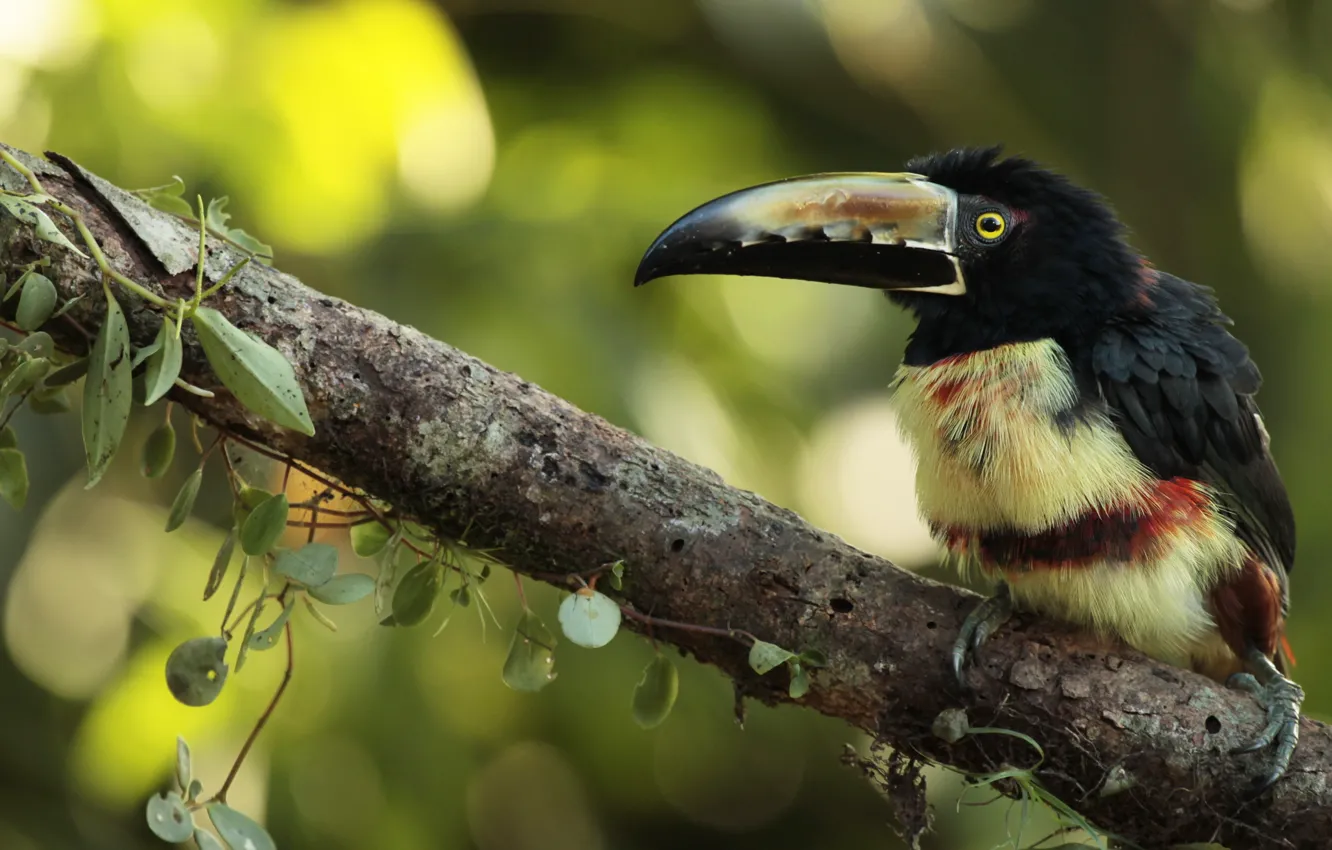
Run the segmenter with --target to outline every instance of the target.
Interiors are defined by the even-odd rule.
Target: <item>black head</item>
[[[673,274],[710,273],[788,277],[879,288],[918,316],[919,324],[906,353],[908,362],[921,363],[1010,342],[1051,337],[1071,345],[1133,301],[1142,261],[1125,241],[1123,228],[1103,198],[1024,158],[1000,158],[999,148],[957,150],[913,159],[904,174],[838,174],[792,179],[736,192],[696,209],[663,233],[644,257],[636,283]]]
[[[1126,243],[1124,228],[1104,198],[1029,160],[1017,157],[1001,158],[999,147],[980,149],[961,149],[912,159],[906,167],[959,194],[957,255],[968,287],[965,296],[947,299],[916,292],[888,290],[889,298],[915,312],[920,322],[909,349],[910,360],[929,363],[943,356],[1014,341],[1054,337],[1069,346],[1133,302],[1142,265],[1139,255]],[[1002,232],[996,237],[993,230],[1000,218]]]

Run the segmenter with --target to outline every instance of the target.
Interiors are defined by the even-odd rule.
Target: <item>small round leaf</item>
[[[24,351],[38,358],[49,358],[54,351],[54,343],[52,337],[44,331],[39,331],[29,335],[14,346],[16,350]]]
[[[618,604],[603,594],[588,588],[583,588],[565,599],[560,606],[558,616],[562,631],[573,643],[588,648],[598,648],[608,644],[619,630],[622,615]]]
[[[337,571],[338,551],[334,546],[321,543],[309,543],[297,550],[282,551],[274,560],[273,571],[277,574],[311,588],[316,588],[328,582]],[[262,515],[257,509],[251,516],[251,521]]]
[[[553,652],[556,640],[540,619],[530,610],[525,610],[514,634],[508,655],[504,664],[502,677],[505,684],[513,690],[524,692],[537,692],[551,683],[557,675],[553,670],[554,661]]]
[[[191,513],[202,483],[203,469],[196,469],[186,480],[178,492],[172,503],[169,513],[165,531],[169,533],[179,528],[185,521]]]
[[[222,839],[235,850],[277,850],[274,841],[262,827],[247,816],[221,803],[212,803],[207,808],[209,817]]]
[[[141,460],[141,472],[145,478],[159,479],[169,468],[173,459],[176,446],[176,432],[170,422],[165,422],[151,433],[144,444]]]
[[[407,627],[421,623],[428,617],[443,586],[444,574],[442,566],[434,562],[421,562],[411,569],[400,581],[394,593],[392,601],[392,625]]]
[[[762,641],[756,641],[751,648],[748,658],[751,667],[758,675],[763,675],[791,659],[796,657],[795,654],[777,645]]]
[[[632,703],[634,720],[642,729],[650,729],[659,725],[669,716],[678,694],[678,672],[670,658],[659,653],[644,671],[643,676],[635,689]]]
[[[0,449],[13,448],[17,448],[18,444],[17,434],[12,425],[5,425],[0,431]]]
[[[394,532],[376,519],[353,526],[350,530],[350,536],[352,548],[356,555],[367,558],[375,556],[384,549]]]
[[[258,556],[270,551],[277,543],[286,527],[289,510],[288,500],[285,494],[279,493],[265,500],[253,509],[242,525],[239,538],[242,549],[247,555]]]
[[[242,527],[252,511],[266,500],[271,498],[273,494],[266,490],[245,484],[241,486],[233,505],[233,512],[235,525],[238,530]]]
[[[336,576],[320,586],[308,588],[308,593],[317,600],[331,605],[342,605],[354,603],[370,595],[375,590],[375,579],[371,576],[359,573],[348,573]]]
[[[220,692],[227,678],[228,669],[224,659],[227,643],[223,638],[216,636],[192,638],[177,646],[168,657],[166,664],[166,677],[168,689],[179,702],[189,706],[198,707],[210,704]]]
[[[50,318],[55,309],[58,297],[56,288],[50,279],[43,275],[35,272],[26,276],[15,315],[16,323],[21,330],[34,331]]]
[[[189,840],[194,832],[193,821],[179,794],[171,790],[164,795],[158,795],[149,799],[146,809],[147,822],[153,834],[167,842],[178,843]]]

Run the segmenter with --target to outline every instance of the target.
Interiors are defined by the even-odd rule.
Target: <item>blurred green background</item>
[[[705,465],[873,551],[928,569],[936,553],[911,508],[911,460],[897,438],[885,392],[910,325],[877,295],[860,290],[756,279],[694,280],[636,291],[629,285],[639,254],[662,227],[698,202],[758,181],[818,170],[896,170],[909,155],[951,145],[1001,141],[1110,195],[1142,248],[1164,269],[1215,286],[1267,376],[1261,402],[1301,525],[1291,634],[1311,715],[1325,714],[1332,699],[1332,656],[1323,656],[1332,592],[1326,423],[1332,418],[1332,292],[1332,3],[1292,0],[1062,2],[1038,0],[0,0],[0,140],[31,150],[56,149],[124,187],[158,185],[177,173],[205,196],[230,194],[236,223],[275,245],[279,266],[316,287],[408,322]],[[600,652],[561,646],[558,682],[537,696],[508,692],[498,676],[509,636],[462,611],[443,633],[382,631],[364,605],[341,613],[337,635],[300,620],[296,680],[230,799],[266,822],[282,847],[503,849],[897,847],[886,803],[838,760],[843,742],[865,743],[841,724],[791,709],[752,708],[745,731],[735,728],[729,686],[717,673],[685,662],[676,713],[653,733],[634,727],[627,703],[651,649],[627,635]],[[165,507],[185,471],[148,485],[136,476],[131,450],[98,490],[83,492],[77,418],[18,419],[35,484],[25,512],[0,511],[0,848],[157,847],[143,824],[142,801],[166,782],[176,733],[191,739],[206,785],[215,788],[280,674],[280,657],[256,657],[209,709],[185,709],[170,700],[160,670],[171,645],[215,627],[223,601],[197,602],[228,506],[216,487],[183,532],[161,534]],[[993,848],[1017,822],[1007,803],[957,807],[958,779],[932,774],[938,828],[929,848]],[[500,621],[511,628],[515,612],[510,582],[488,584]],[[530,588],[553,624],[554,591]],[[154,427],[155,412],[134,422],[131,443]]]

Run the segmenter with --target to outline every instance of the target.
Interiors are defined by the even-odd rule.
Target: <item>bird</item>
[[[703,204],[675,221],[647,248],[635,275],[635,285],[676,275],[748,275],[813,281],[878,289],[917,320],[892,383],[898,426],[915,455],[917,504],[933,535],[965,572],[990,581],[997,589],[965,617],[948,662],[964,686],[966,664],[1017,609],[1064,621],[1093,633],[1119,639],[1154,659],[1195,671],[1253,694],[1265,709],[1266,726],[1239,754],[1271,750],[1254,787],[1261,792],[1281,779],[1297,746],[1303,690],[1285,674],[1294,660],[1285,633],[1296,538],[1294,516],[1257,403],[1261,375],[1211,289],[1159,270],[1130,244],[1125,228],[1107,199],[1038,163],[995,147],[950,149],[909,160],[903,173],[821,173],[744,188]]]

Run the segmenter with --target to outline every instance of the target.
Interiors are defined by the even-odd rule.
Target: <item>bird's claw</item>
[[[1006,622],[1013,615],[1013,605],[1007,584],[1001,583],[994,596],[985,599],[972,610],[964,620],[953,646],[951,657],[953,671],[959,683],[964,686],[963,666],[968,654],[974,655],[996,630]]]
[[[1275,745],[1275,750],[1269,771],[1256,786],[1257,791],[1264,791],[1278,781],[1287,769],[1299,739],[1300,708],[1304,695],[1301,687],[1281,674],[1263,655],[1261,664],[1254,659],[1254,663],[1267,680],[1265,685],[1250,673],[1238,673],[1229,678],[1228,685],[1252,694],[1266,709],[1267,723],[1256,739],[1249,744],[1232,750],[1232,754],[1253,753]]]

